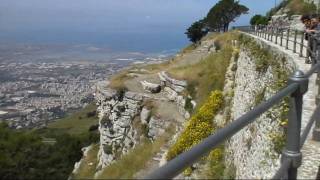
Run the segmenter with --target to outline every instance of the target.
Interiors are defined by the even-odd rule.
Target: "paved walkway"
[[[298,179],[316,179],[318,168],[320,164],[320,142],[312,141],[312,135],[313,127],[310,133],[307,140],[301,151],[303,155],[302,165],[299,169],[298,174]],[[315,100],[318,91],[318,87],[316,85],[316,74],[313,74],[310,79],[309,88],[308,92],[304,95],[304,100],[302,116],[302,130],[305,128],[312,114],[316,107]],[[278,44],[275,44],[275,37],[273,37],[273,42],[268,41],[260,37],[253,35],[249,34],[249,35],[266,43],[273,47],[277,48],[280,51],[284,52],[293,58],[296,65],[298,69],[302,70],[304,72],[308,71],[311,67],[311,65],[305,63],[305,57],[299,57],[300,47],[297,46],[297,53],[293,53],[292,48],[293,50],[293,42],[289,42],[288,49],[279,45],[280,40],[278,38]],[[306,56],[306,51],[307,50],[303,49],[303,55]],[[304,42],[305,46],[308,42]],[[283,46],[285,43],[283,41]]]

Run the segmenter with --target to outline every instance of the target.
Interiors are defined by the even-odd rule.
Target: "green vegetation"
[[[0,124],[0,178],[5,179],[67,179],[73,169],[74,163],[80,160],[82,156],[81,148],[88,145],[92,142],[98,140],[86,135],[79,135],[75,136],[58,131],[48,131],[44,130],[34,131],[20,131],[9,129],[6,124]],[[43,137],[50,137],[55,139],[55,143],[47,143],[43,142]]]
[[[277,66],[279,62],[278,63],[278,59],[274,58],[273,56],[267,49],[263,48],[262,48],[251,38],[245,35],[241,34],[239,37],[240,40],[239,40],[243,46],[250,50],[250,53],[254,58],[256,66],[256,69],[258,72],[265,73],[270,66]]]
[[[266,13],[266,16],[270,21],[271,17],[271,16],[275,15],[280,9],[285,8],[288,4],[290,0],[284,0],[280,2],[276,7],[272,8]]]
[[[82,156],[82,148],[98,141],[99,137],[97,130],[98,119],[95,110],[95,104],[90,104],[86,108],[50,124],[45,128],[31,130],[16,130],[10,129],[4,124],[0,124],[0,176],[4,179],[67,179],[74,167],[74,163],[80,160]]]
[[[271,16],[275,15],[279,10],[283,8],[288,9],[288,14],[289,16],[294,15],[314,14],[318,14],[317,9],[315,4],[307,2],[304,0],[283,0],[283,1],[266,13],[266,16],[270,21],[271,17]]]
[[[207,169],[210,170],[206,172],[206,178],[213,179],[223,179],[224,177],[224,171],[226,168],[225,169],[224,156],[225,150],[224,145],[220,145],[220,146],[211,151],[208,157],[207,158],[209,168]]]
[[[191,42],[195,43],[201,40],[202,37],[206,35],[208,31],[205,27],[205,24],[203,20],[201,20],[194,22],[187,30],[187,32],[185,33],[190,40]]]
[[[304,0],[289,0],[287,5],[286,6],[289,10],[288,14],[291,15],[298,14],[302,15],[307,14],[315,14],[317,13],[317,9],[315,5],[312,3],[305,2]]]
[[[267,25],[269,20],[268,19],[266,16],[263,16],[258,14],[256,15],[255,15],[251,18],[250,23],[252,25]]]
[[[87,106],[83,109],[64,118],[57,120],[54,122],[48,124],[48,129],[53,129],[62,130],[70,134],[80,134],[84,132],[87,132],[89,128],[94,126],[98,124],[98,118],[96,115],[96,106],[94,103]]]
[[[72,175],[72,179],[91,179],[93,178],[95,173],[96,173],[96,168],[98,164],[97,153],[98,155],[99,148],[99,144],[93,144],[95,145],[91,145],[91,149],[88,151],[87,156],[83,158],[80,165],[77,173]]]
[[[239,1],[231,0],[221,0],[211,8],[205,19],[205,21],[211,31],[215,31],[220,32],[221,30],[224,32],[228,31],[229,27],[229,24],[242,14],[246,14],[249,10],[246,6],[239,4]]]
[[[196,43],[210,31],[214,32],[218,32],[222,31],[224,32],[228,31],[229,27],[229,24],[242,14],[246,14],[249,10],[246,6],[239,4],[239,1],[231,0],[221,0],[213,6],[208,13],[206,17],[201,20],[199,20],[195,22],[188,28],[186,33],[191,42]]]
[[[189,95],[190,95],[197,100],[198,104],[203,102],[208,96],[212,90],[223,90],[225,78],[225,74],[229,65],[230,60],[235,50],[231,46],[231,41],[238,37],[238,33],[223,33],[225,34],[215,35],[215,41],[219,41],[221,48],[220,52],[213,53],[198,63],[191,66],[188,65],[171,69],[168,71],[171,76],[178,79],[183,79],[187,81],[188,85],[187,90]]]
[[[219,111],[223,104],[223,99],[221,91],[213,91],[210,96],[207,100],[201,107],[191,118],[187,123],[184,130],[179,137],[176,142],[169,150],[167,154],[167,158],[169,161],[181,153],[187,150],[193,146],[197,144],[202,140],[207,137],[211,134],[216,130],[216,126],[213,122],[213,119],[218,111]],[[209,156],[212,160],[212,158],[216,160],[222,158],[221,149],[218,148],[211,153],[218,156],[213,157]],[[219,164],[214,164],[213,167],[220,167]],[[189,174],[191,170],[187,170],[187,174]],[[220,161],[214,163],[220,163]]]
[[[240,35],[240,41],[244,47],[248,49],[253,56],[256,61],[256,70],[262,73],[266,72],[267,68],[271,68],[273,75],[275,78],[274,84],[269,87],[275,92],[280,90],[287,85],[287,81],[289,77],[293,70],[291,69],[285,68],[285,63],[286,59],[284,57],[280,58],[281,57],[276,57],[269,52],[265,49],[260,47],[255,41],[248,37],[244,35]],[[276,119],[278,123],[281,128],[279,132],[274,132],[268,135],[273,143],[273,147],[272,147],[274,151],[280,154],[284,146],[286,138],[286,129],[288,121],[289,101],[288,96],[278,104],[273,108],[278,110],[280,114],[278,115]],[[264,96],[266,89],[262,89],[262,91],[257,93],[255,100],[255,105],[260,103],[264,98]]]
[[[181,52],[182,54],[190,52],[196,48],[196,45],[195,44],[191,44],[187,46],[188,47],[183,48]]]

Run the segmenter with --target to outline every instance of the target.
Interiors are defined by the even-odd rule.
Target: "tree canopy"
[[[239,1],[231,0],[220,0],[216,5],[212,7],[208,14],[206,18],[207,24],[211,31],[227,31],[229,27],[229,24],[235,20],[238,17],[243,14],[247,13],[249,9],[246,6],[239,4]]]
[[[198,42],[203,36],[207,34],[208,31],[205,24],[204,20],[200,20],[195,22],[186,30],[188,31],[184,34],[186,34],[190,40],[191,41],[194,43]]]
[[[268,18],[266,16],[258,15],[260,14],[256,15],[255,15],[251,18],[250,23],[252,25],[267,25],[268,23]]]
[[[249,9],[246,6],[239,4],[239,1],[233,0],[221,0],[211,8],[206,17],[202,20],[197,21],[195,22],[188,28],[186,33],[191,42],[195,42],[199,41],[208,31],[218,31],[218,32],[222,31],[224,32],[228,30],[229,26],[229,24],[235,20],[238,17],[243,14],[247,13]]]
[[[80,160],[82,156],[81,148],[88,145],[92,142],[97,142],[99,136],[89,132],[76,137],[68,134],[55,131],[49,131],[46,129],[41,129],[37,131],[25,131],[9,129],[6,124],[0,123],[0,175],[1,179],[68,179],[69,176],[74,167],[74,163]],[[44,137],[52,137],[56,142],[47,144],[43,140]]]

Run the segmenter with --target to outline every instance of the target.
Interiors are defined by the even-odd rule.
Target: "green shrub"
[[[127,88],[123,86],[124,87],[119,87],[115,90],[117,90],[116,95],[119,101],[122,101],[124,97],[126,91],[128,91],[128,89]]]
[[[187,97],[185,100],[185,104],[184,109],[191,113],[193,112],[193,104],[191,103],[192,99]]]
[[[193,146],[197,144],[202,140],[210,135],[215,129],[213,122],[214,117],[218,111],[222,106],[223,102],[222,91],[213,91],[210,96],[207,100],[201,107],[191,118],[188,122],[185,129],[180,136],[177,141],[169,150],[167,156],[167,161],[172,159],[181,153],[187,150]]]
[[[110,145],[105,145],[107,144],[103,145],[103,147],[104,153],[108,154],[112,154],[112,146]]]

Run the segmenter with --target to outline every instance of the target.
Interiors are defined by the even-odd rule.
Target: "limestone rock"
[[[166,129],[167,125],[164,121],[159,118],[152,116],[150,119],[148,127],[149,127],[148,136],[153,140],[155,139],[165,132],[165,127]]]
[[[177,80],[170,77],[166,74],[167,73],[163,71],[159,73],[158,72],[159,79],[160,77],[161,85],[162,87],[166,86],[169,87],[175,91],[179,93],[183,91],[187,85],[187,82],[185,81]]]
[[[101,143],[99,153],[99,167],[104,167],[114,161],[116,152],[126,153],[130,149],[137,143],[135,139],[136,132],[132,126],[132,122],[135,116],[139,114],[141,109],[141,105],[144,98],[141,94],[139,94],[132,92],[125,92],[122,98],[119,98],[119,94],[115,91],[110,89],[101,89],[96,92],[96,97],[98,107],[97,110],[99,119],[100,143]]]
[[[142,124],[148,124],[148,120],[149,120],[151,114],[151,110],[147,109],[149,108],[143,107],[140,114],[140,119]]]
[[[159,93],[161,90],[161,86],[158,84],[151,83],[146,81],[142,81],[140,82],[144,90],[145,90],[152,93]]]
[[[167,97],[170,101],[176,101],[177,97],[178,97],[178,93],[169,87],[165,87],[164,90],[164,92]]]

